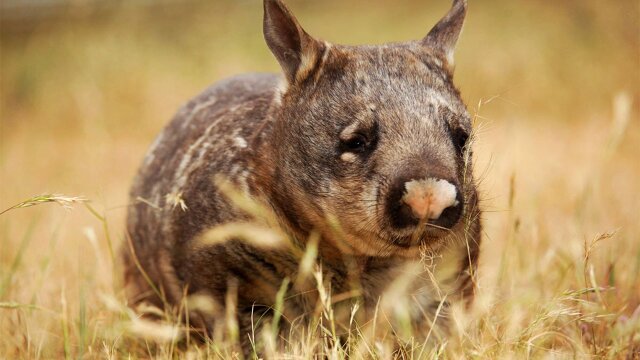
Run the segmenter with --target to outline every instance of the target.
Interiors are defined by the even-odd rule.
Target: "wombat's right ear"
[[[447,63],[447,68],[453,68],[454,62],[454,50],[463,26],[467,8],[467,0],[453,0],[453,5],[449,11],[430,31],[426,37],[422,40],[422,44],[438,52],[443,56]]]
[[[279,0],[264,0],[264,12],[263,29],[265,40],[270,49],[280,64],[286,77],[290,84],[303,79],[315,66],[321,51],[322,45],[305,32],[286,6]]]

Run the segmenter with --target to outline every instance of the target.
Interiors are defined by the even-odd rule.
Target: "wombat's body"
[[[269,133],[272,125],[266,116],[279,76],[268,74],[252,74],[229,79],[211,87],[184,106],[156,140],[146,157],[130,194],[136,205],[130,208],[128,230],[143,268],[154,278],[160,279],[160,286],[171,303],[178,303],[183,296],[182,287],[188,283],[192,284],[190,290],[194,291],[206,284],[221,283],[224,287],[236,264],[242,270],[251,271],[249,262],[234,258],[233,252],[216,259],[205,258],[189,253],[189,248],[197,235],[217,225],[243,218],[243,214],[228,202],[215,186],[214,177],[220,175],[235,182],[243,189],[249,190],[250,161],[259,154],[261,148],[254,146]],[[145,291],[131,298],[160,301],[132,265],[128,270],[126,281],[132,292]],[[203,278],[203,282],[193,283],[194,277]],[[225,252],[226,247],[217,247],[220,251]]]
[[[288,321],[303,319],[317,309],[317,296],[307,282],[297,282],[300,256],[289,248],[263,248],[237,239],[217,244],[202,243],[201,235],[218,225],[251,220],[249,215],[236,207],[217,187],[215,178],[222,176],[251,198],[271,210],[278,221],[278,228],[291,237],[293,245],[303,253],[310,234],[316,230],[320,235],[317,260],[333,295],[352,293],[364,305],[362,311],[368,319],[384,293],[399,276],[411,269],[409,291],[413,304],[410,312],[415,325],[428,327],[432,320],[426,320],[443,301],[472,295],[472,275],[477,260],[480,237],[479,212],[466,141],[471,130],[468,114],[451,80],[450,48],[457,39],[466,5],[458,0],[451,11],[422,42],[360,47],[336,46],[308,37],[280,1],[265,0],[265,37],[286,75],[254,74],[232,78],[216,84],[183,107],[154,143],[146,157],[130,194],[135,203],[130,210],[127,229],[134,252],[125,252],[127,290],[132,303],[149,302],[159,306],[177,307],[187,294],[208,294],[216,303],[223,304],[228,293],[233,291],[242,333],[251,330],[251,312],[268,316],[284,278],[291,279],[284,316]],[[212,331],[212,314],[198,314],[194,324]],[[426,254],[430,261],[418,267],[407,267],[408,263],[420,264]],[[329,225],[331,219],[337,219],[338,225]]]

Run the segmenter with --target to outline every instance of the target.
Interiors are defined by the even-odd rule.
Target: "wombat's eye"
[[[458,151],[462,152],[468,141],[469,137],[469,135],[464,129],[460,128],[456,128],[453,132],[453,140],[455,145],[458,150]]]
[[[360,134],[356,134],[347,140],[341,142],[343,146],[342,146],[345,151],[350,151],[352,152],[359,151],[365,148],[367,144],[367,138]]]

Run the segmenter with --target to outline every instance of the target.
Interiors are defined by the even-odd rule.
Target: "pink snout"
[[[422,219],[434,220],[439,218],[445,209],[456,206],[459,202],[456,195],[457,191],[454,185],[443,179],[427,178],[428,179],[414,180],[405,183],[405,188],[406,192],[402,198],[403,202],[410,207],[415,217]]]

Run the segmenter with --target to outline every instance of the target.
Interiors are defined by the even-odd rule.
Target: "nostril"
[[[442,227],[447,228],[452,228],[459,220],[462,214],[463,205],[462,204],[462,199],[459,199],[456,205],[448,207],[442,211],[442,214],[436,219],[430,222],[431,224]]]

